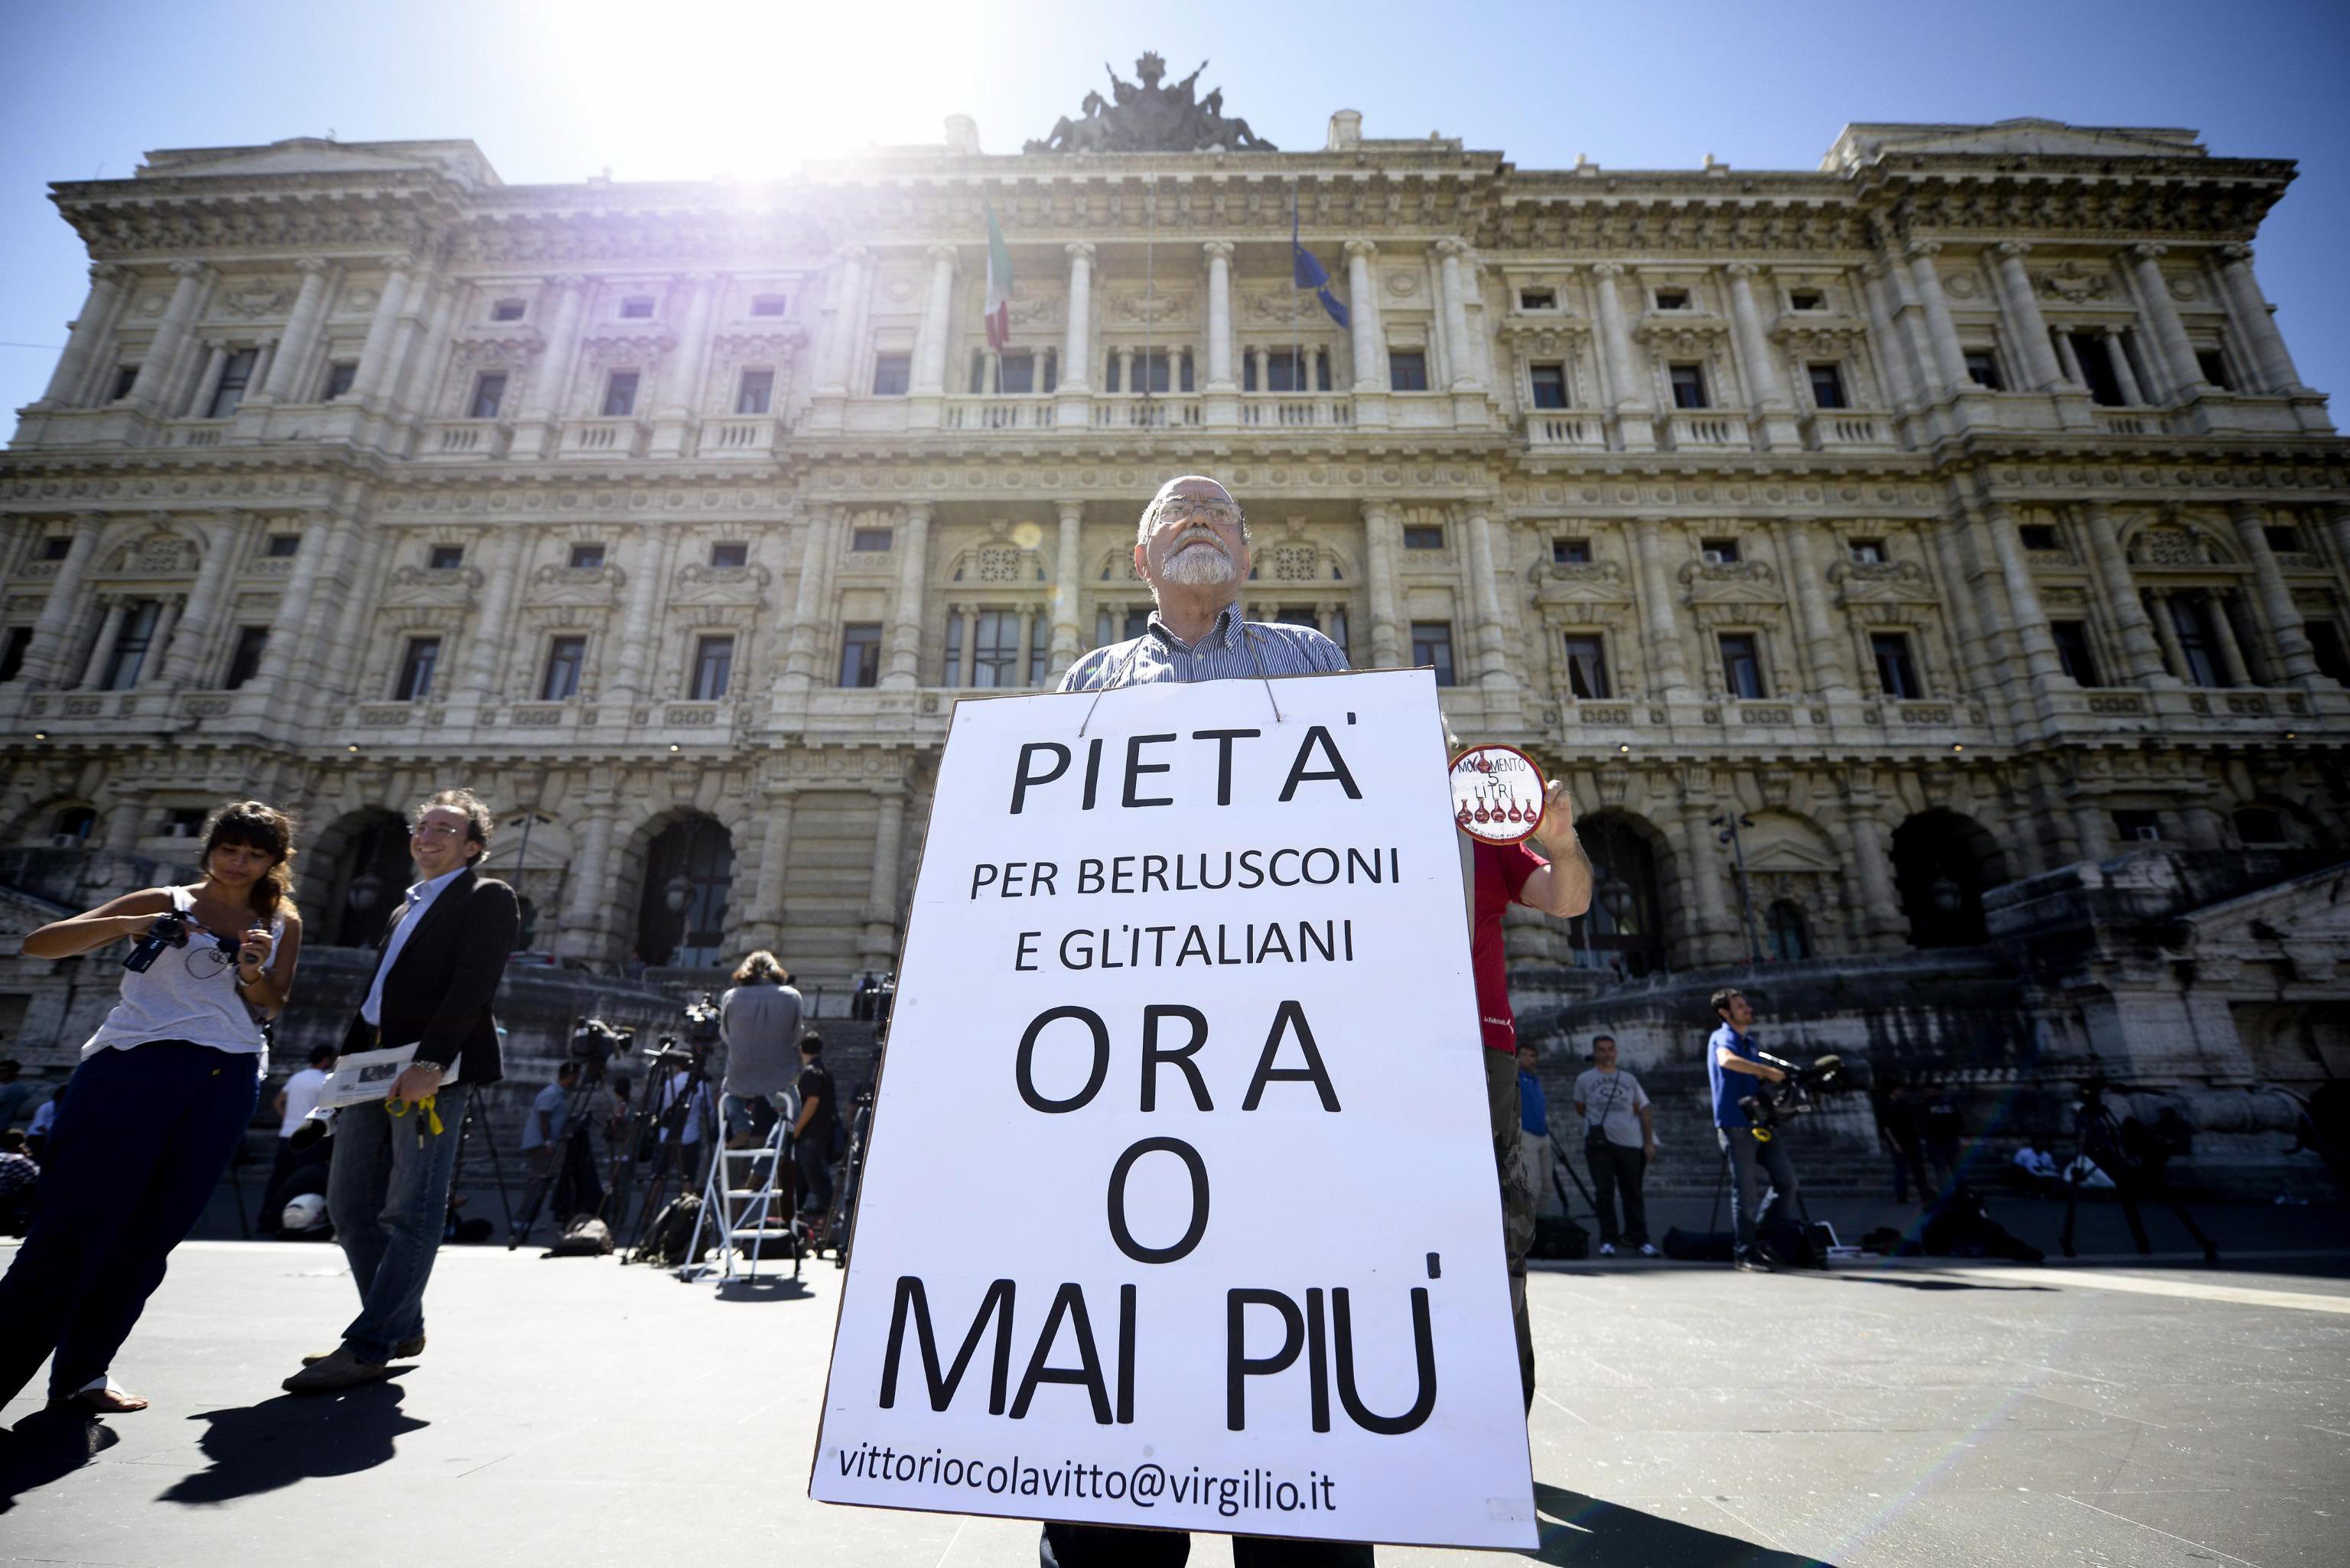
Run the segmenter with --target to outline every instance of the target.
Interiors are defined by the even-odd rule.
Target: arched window
[[[389,813],[372,814],[341,856],[335,882],[339,895],[332,908],[336,945],[370,948],[382,937],[413,875],[407,823]]]
[[[1580,822],[1577,835],[1594,868],[1594,894],[1589,912],[1570,921],[1570,945],[1576,966],[1611,970],[1633,978],[1661,971],[1665,966],[1661,907],[1653,851],[1636,827],[1625,817],[1604,813]]]
[[[1772,903],[1766,914],[1766,947],[1772,957],[1777,961],[1798,961],[1811,957],[1811,946],[1806,921],[1802,909],[1793,901],[1783,899]]]
[[[727,829],[709,817],[695,815],[671,824],[653,839],[648,849],[636,951],[647,965],[705,968],[720,963],[731,882],[733,850]]]
[[[1996,843],[1982,827],[1957,813],[1936,808],[1908,818],[1893,835],[1892,852],[1900,899],[1909,922],[1911,945],[1922,948],[1977,945],[1987,940],[1981,897],[1987,888],[2004,880],[2003,862]]]
[[[74,806],[60,810],[52,819],[50,832],[53,844],[67,847],[78,847],[87,845],[96,825],[96,814],[93,808],[87,806]]]

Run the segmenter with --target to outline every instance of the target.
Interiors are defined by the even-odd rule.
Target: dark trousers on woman
[[[1601,1228],[1603,1243],[1641,1246],[1649,1242],[1643,1188],[1647,1158],[1643,1148],[1624,1147],[1599,1136],[1586,1139],[1586,1159],[1593,1179],[1596,1210]],[[1619,1195],[1623,1212],[1620,1229],[1616,1215]]]
[[[0,1287],[0,1404],[16,1397],[54,1351],[50,1396],[67,1396],[105,1374],[166,1272],[168,1256],[199,1220],[255,1113],[260,1088],[259,1057],[175,1041],[99,1051],[79,1064],[59,1106],[33,1223]]]
[[[1186,1532],[1046,1522],[1040,1546],[1041,1568],[1181,1568],[1187,1562],[1191,1539]],[[1374,1562],[1374,1548],[1367,1544],[1237,1536],[1232,1542],[1234,1568],[1368,1568]]]

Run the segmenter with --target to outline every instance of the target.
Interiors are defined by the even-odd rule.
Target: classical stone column
[[[2107,359],[2115,373],[2124,404],[2132,406],[2148,404],[2156,401],[2140,384],[2130,361],[2124,330],[2109,324],[2102,328]]]
[[[180,623],[183,600],[182,596],[166,595],[159,602],[158,616],[133,685],[139,690],[156,690],[166,684],[164,667],[172,639]]]
[[[912,689],[919,685],[918,658],[928,568],[928,538],[932,514],[931,507],[919,503],[907,506],[899,535],[899,577],[889,635],[887,659],[879,685],[885,689]]]
[[[497,676],[501,656],[515,641],[510,612],[524,569],[529,538],[523,529],[511,526],[496,535],[480,565],[484,577],[481,600],[468,629],[466,657],[459,686],[460,693],[482,704],[493,703],[498,699]]]
[[[102,622],[76,684],[76,690],[88,691],[99,689],[103,678],[107,661],[119,638],[127,612],[128,603],[118,596],[106,599]]]
[[[1204,392],[1228,393],[1236,389],[1232,373],[1232,337],[1230,283],[1230,263],[1235,248],[1231,241],[1209,241],[1203,246],[1208,266],[1208,317]]]
[[[2140,244],[2131,247],[2129,254],[2140,302],[2159,357],[2166,401],[2195,397],[2208,389],[2169,291],[2159,260],[2168,249],[2160,244]]]
[[[2165,661],[2178,681],[2188,682],[2193,680],[2192,669],[2185,659],[2182,646],[2178,640],[2174,615],[2167,589],[2149,589],[2147,594],[2152,607],[2150,617],[2158,645]]]
[[[1354,390],[1358,393],[1384,393],[1389,389],[1380,317],[1373,270],[1377,244],[1367,240],[1348,240],[1344,248],[1348,264],[1350,327],[1354,366]],[[1256,383],[1261,391],[1264,384],[1261,375]]]
[[[683,428],[702,412],[703,382],[707,372],[711,315],[723,280],[714,274],[700,273],[678,276],[672,286],[688,298],[672,361],[665,368],[653,403],[655,456],[681,450]]]
[[[785,912],[785,893],[796,797],[796,785],[771,785],[765,794],[765,819],[753,905],[746,924],[755,921],[762,945],[773,950],[783,945]]]
[[[328,264],[318,257],[301,257],[294,265],[303,276],[277,350],[261,387],[261,398],[270,403],[287,401],[294,397],[303,368],[312,356],[333,277]]]
[[[1966,371],[1963,354],[1935,260],[1944,247],[1938,242],[1912,241],[1906,249],[1912,285],[1926,320],[1928,343],[1936,363],[1938,387],[1954,391],[1967,389],[1972,383]]]
[[[1876,359],[1884,371],[1889,394],[1897,410],[1931,400],[1921,389],[1923,383],[1914,357],[1912,345],[1895,325],[1893,306],[1887,304],[1889,265],[1882,261],[1873,261],[1862,266],[1863,301],[1876,350]]]
[[[159,411],[173,379],[173,373],[202,298],[213,275],[210,268],[201,263],[184,259],[170,262],[167,268],[178,280],[139,369],[128,400],[140,412],[152,415]]]
[[[2243,552],[2252,566],[2262,615],[2287,681],[2303,687],[2326,680],[2320,674],[2303,622],[2265,534],[2267,514],[2260,504],[2248,499],[2230,502],[2228,508]]]
[[[1653,443],[1646,374],[1637,358],[1617,282],[1627,270],[1618,263],[1599,263],[1591,267],[1603,364],[1610,405],[1617,415],[1627,448],[1645,449]]]
[[[601,957],[601,940],[608,928],[605,917],[610,894],[609,872],[615,821],[614,808],[607,803],[588,807],[579,836],[580,846],[573,877],[567,887],[561,915],[561,950],[566,957],[592,960]]]
[[[2082,530],[2088,539],[2091,558],[2122,646],[2127,680],[2137,684],[2177,684],[2164,668],[2161,649],[2137,589],[2106,503],[2090,500],[2083,505]]]
[[[286,679],[307,658],[305,631],[320,576],[342,535],[343,519],[314,520],[303,531],[292,574],[271,626],[260,669],[254,685],[274,691],[283,686]]]
[[[2114,849],[2110,815],[2097,800],[2076,791],[2070,798],[2068,807],[2082,858],[2094,862],[2101,862],[2113,857]]]
[[[542,457],[551,451],[554,443],[550,428],[569,413],[567,404],[577,358],[587,280],[574,274],[550,276],[546,286],[555,301],[545,334],[545,350],[529,379],[512,440],[511,455],[519,459]]]
[[[787,691],[807,691],[815,685],[816,654],[822,620],[827,617],[829,564],[837,536],[847,524],[836,508],[812,508],[803,527],[801,558],[781,687]]]
[[[821,343],[814,396],[840,397],[847,395],[847,377],[851,357],[852,341],[857,330],[856,313],[869,251],[864,246],[851,244],[839,251],[840,265],[835,275],[835,296],[832,317]]]
[[[2024,262],[2033,246],[2024,241],[2006,241],[1996,246],[1997,268],[2002,286],[2004,312],[2020,371],[2029,379],[2031,390],[2048,390],[2059,388],[2064,380]]]
[[[88,270],[90,286],[82,307],[72,326],[68,343],[57,363],[37,408],[59,407],[70,404],[103,337],[124,271],[114,263],[94,263]]]
[[[1761,269],[1751,262],[1735,262],[1727,266],[1733,330],[1750,395],[1756,410],[1762,415],[1768,444],[1775,450],[1798,446],[1787,388],[1767,335],[1752,281]]]
[[[2014,612],[2014,628],[2029,674],[2035,680],[2071,682],[2063,673],[2062,665],[2012,515],[2003,503],[1993,501],[1985,504],[1982,513]]]
[[[1051,676],[1056,680],[1076,659],[1082,628],[1079,619],[1082,576],[1081,552],[1084,507],[1081,502],[1062,502],[1057,504],[1059,530],[1055,576],[1052,603],[1052,635]]]
[[[1066,244],[1064,250],[1070,261],[1067,291],[1067,313],[1058,391],[1066,393],[1084,393],[1090,389],[1091,350],[1090,340],[1090,292],[1095,245],[1081,242]]]
[[[1517,683],[1508,669],[1502,603],[1500,598],[1490,517],[1482,504],[1472,504],[1467,513],[1466,523],[1478,611],[1479,681],[1482,686],[1498,690],[1516,690]]]
[[[1660,519],[1635,518],[1630,524],[1638,576],[1638,594],[1646,624],[1650,669],[1662,687],[1659,696],[1685,698],[1692,695],[1681,634],[1672,606],[1669,576],[1664,564]]]
[[[424,291],[428,297],[415,301],[421,313],[411,348],[400,360],[400,369],[388,389],[391,404],[411,414],[427,412],[429,402],[437,390],[449,344],[454,313],[465,286],[452,283],[435,286]]]
[[[1845,667],[1841,643],[1829,614],[1826,586],[1812,547],[1809,520],[1791,517],[1776,524],[1785,553],[1787,574],[1794,586],[1807,654],[1819,694],[1831,699],[1848,699],[1856,695]]]
[[[392,331],[404,302],[413,260],[403,254],[390,254],[380,259],[386,275],[364,340],[351,391],[352,399],[365,405],[379,396],[390,368]]]
[[[645,678],[654,626],[668,575],[668,556],[673,544],[671,533],[656,524],[642,528],[629,569],[628,593],[611,681],[606,691],[611,702],[631,705],[650,700]]]
[[[1681,855],[1685,863],[1691,897],[1692,923],[1702,960],[1717,962],[1733,929],[1722,886],[1721,857],[1729,852],[1717,842],[1717,831],[1710,825],[1711,802],[1685,798],[1681,810]]]
[[[29,639],[16,680],[31,690],[51,685],[68,659],[69,632],[78,620],[81,608],[80,591],[104,524],[101,518],[91,514],[78,517],[68,551],[51,584],[49,594]]]
[[[1842,802],[1845,824],[1853,846],[1854,868],[1859,882],[1865,926],[1871,936],[1890,935],[1901,929],[1902,915],[1891,877],[1882,824],[1875,814],[1874,799],[1847,788]]]
[[[2261,390],[2280,396],[2306,393],[2254,273],[2252,247],[2243,244],[2231,244],[2220,249],[2220,275],[2235,325],[2251,352],[2262,383]]]
[[[1367,501],[1362,505],[1370,605],[1372,668],[1388,669],[1399,667],[1403,656],[1398,599],[1395,558],[1397,524],[1393,505],[1386,501]]]
[[[898,887],[902,852],[906,792],[900,784],[876,792],[878,819],[874,850],[875,859],[864,915],[865,926],[858,950],[868,968],[889,968],[897,951]]]
[[[221,598],[241,550],[244,520],[232,513],[215,519],[209,526],[198,525],[205,539],[205,555],[178,623],[177,636],[161,667],[161,680],[175,688],[189,686],[198,679],[213,633]]]
[[[179,417],[194,417],[209,414],[209,403],[217,386],[229,353],[225,344],[215,341],[203,344],[207,355],[189,393],[186,404],[176,411]]]
[[[1483,389],[1476,373],[1476,354],[1469,335],[1462,280],[1462,259],[1469,248],[1461,240],[1449,238],[1438,241],[1443,326],[1445,332],[1450,389],[1455,391],[1476,391]]]
[[[2223,591],[2212,593],[2209,600],[2213,634],[2230,685],[2237,687],[2251,687],[2257,683],[2236,635],[2229,605],[2230,596]]]
[[[912,396],[942,396],[955,270],[955,246],[940,244],[929,246],[925,254],[931,265],[929,287],[916,337],[910,387]]]

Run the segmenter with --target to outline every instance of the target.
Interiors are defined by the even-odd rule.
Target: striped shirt
[[[1136,684],[1167,681],[1188,683],[1217,680],[1347,672],[1349,665],[1336,646],[1315,628],[1285,624],[1243,621],[1237,604],[1222,610],[1209,631],[1195,643],[1186,644],[1170,630],[1154,609],[1142,636],[1094,649],[1070,666],[1058,690],[1065,691],[1102,691]]]

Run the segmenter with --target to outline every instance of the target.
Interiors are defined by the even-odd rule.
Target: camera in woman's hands
[[[140,937],[122,962],[126,970],[144,972],[166,949],[184,948],[188,939],[188,920],[178,912],[167,912],[158,917],[145,934]]]

